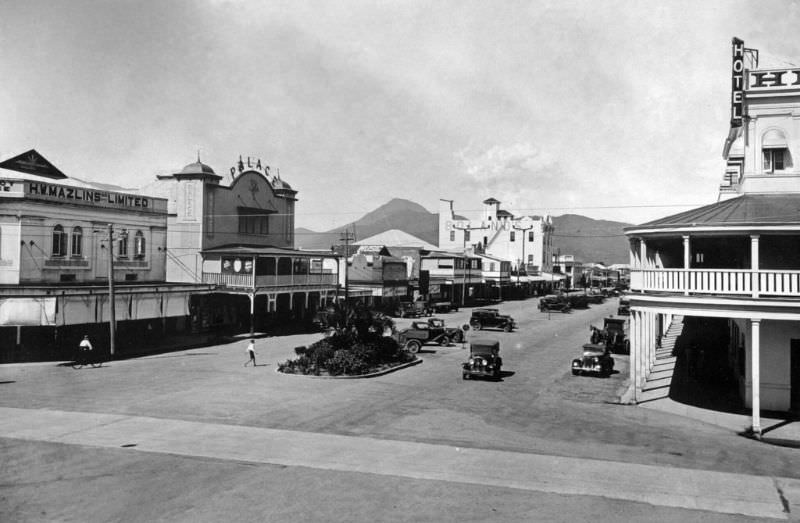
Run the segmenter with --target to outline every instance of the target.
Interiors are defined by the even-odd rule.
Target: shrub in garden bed
[[[349,332],[345,332],[325,338],[307,347],[298,347],[294,349],[298,357],[278,365],[278,372],[311,375],[326,375],[335,376],[368,374],[413,360],[415,357],[403,348],[394,338],[381,336],[375,332],[362,336]]]

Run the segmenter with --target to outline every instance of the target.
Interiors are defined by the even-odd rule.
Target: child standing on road
[[[256,366],[256,362],[255,355],[256,357],[254,340],[252,339],[251,338],[248,345],[246,350],[249,356],[249,361],[245,362],[244,366],[247,366],[247,364],[252,362],[253,366]]]

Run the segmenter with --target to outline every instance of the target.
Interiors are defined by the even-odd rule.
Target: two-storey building
[[[120,353],[139,352],[133,342],[186,329],[190,296],[207,292],[209,286],[166,284],[167,228],[167,201],[113,186],[85,182],[66,176],[34,149],[0,163],[0,361],[26,361],[40,359],[69,359],[83,334],[91,334],[99,350],[110,351],[110,317],[115,316]],[[142,337],[125,336],[126,332],[142,332]],[[110,281],[117,287],[112,303]]]
[[[500,207],[501,202],[493,198],[484,200],[480,219],[471,220],[455,214],[452,200],[440,200],[439,215],[439,248],[443,250],[467,252],[468,248],[492,257],[510,262],[512,271],[511,284],[523,280],[512,277],[517,275],[529,277],[525,280],[552,281],[552,263],[553,248],[552,237],[554,229],[550,216],[524,216],[518,217]]]
[[[259,330],[273,328],[311,318],[315,311],[336,299],[341,272],[342,258],[331,251],[307,251],[294,249],[294,227],[296,191],[260,159],[240,158],[224,177],[202,162],[198,161],[171,175],[158,176],[156,181],[143,188],[143,192],[164,197],[168,204],[167,277],[168,281],[201,282],[215,285],[215,292],[196,302],[192,315],[195,329],[202,331],[222,328]]]
[[[736,380],[744,405],[752,410],[752,432],[761,433],[760,410],[800,412],[800,163],[793,159],[800,156],[800,68],[759,68],[756,52],[745,48],[741,40],[733,39],[732,70],[731,127],[722,152],[727,164],[718,202],[636,226],[625,228],[630,241],[631,375],[635,396],[640,396],[643,383],[654,362],[657,339],[674,315],[715,320],[724,327],[715,333],[707,331],[697,338],[698,350],[706,350],[705,359],[724,362],[724,370]]]

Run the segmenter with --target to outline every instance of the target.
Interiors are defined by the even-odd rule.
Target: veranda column
[[[752,431],[755,436],[760,438],[761,434],[760,419],[760,323],[761,319],[751,319],[751,393],[752,415]]]
[[[759,272],[759,235],[751,235],[751,269],[752,273],[751,277],[752,293],[753,298],[759,298],[759,288],[760,284],[758,270]]]
[[[255,301],[255,293],[251,291],[248,295],[250,302],[250,336],[254,336],[254,323]]]
[[[648,352],[647,371],[648,375],[652,370],[655,345],[654,342],[654,314],[652,311],[648,311],[647,314],[647,338],[646,336],[647,342]]]
[[[638,359],[639,341],[636,335],[638,327],[637,315],[637,311],[631,311],[630,318],[630,325],[629,332],[631,340],[630,347],[629,376],[633,389],[633,397],[634,403],[639,403],[638,372]]]
[[[648,268],[647,255],[647,246],[646,242],[643,237],[640,241],[640,264],[642,271]],[[642,272],[642,283],[640,291],[641,293],[645,293],[645,287],[644,282],[645,280],[644,276],[644,272]]]
[[[690,259],[690,235],[683,235],[683,269],[684,267],[683,279],[684,295],[689,295],[689,279]]]
[[[639,311],[636,316],[636,321],[639,327],[636,331],[636,337],[639,338],[639,354],[635,355],[639,365],[639,382],[638,384],[640,388],[644,388],[644,381],[647,376],[646,374],[647,370],[647,341],[644,334],[645,330],[645,316],[643,312]]]

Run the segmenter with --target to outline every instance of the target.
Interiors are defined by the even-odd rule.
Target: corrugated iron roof
[[[746,194],[739,197],[690,210],[635,226],[626,227],[624,231],[643,229],[653,229],[679,227],[743,226],[785,225],[787,226],[800,224],[800,194]]]

